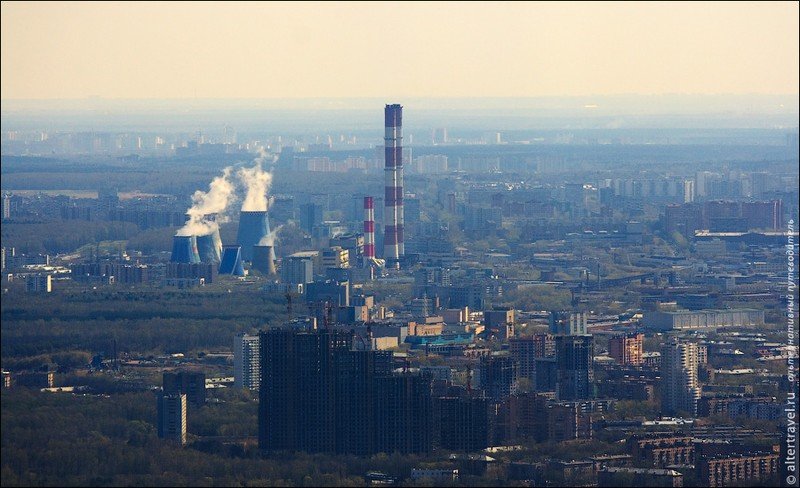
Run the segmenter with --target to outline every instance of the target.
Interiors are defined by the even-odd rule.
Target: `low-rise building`
[[[685,310],[663,311],[649,311],[644,314],[643,323],[648,328],[659,331],[709,329],[727,327],[759,326],[764,324],[764,311],[751,309],[732,309],[728,310],[699,310],[695,311]]]
[[[777,480],[779,473],[779,454],[774,452],[753,452],[741,454],[710,456],[698,460],[696,467],[698,478],[701,484],[711,487],[729,486],[733,484],[747,485],[754,482],[763,483]]]
[[[411,472],[410,478],[415,481],[424,478],[429,478],[435,481],[445,482],[452,481],[457,481],[459,478],[459,469],[431,469],[413,468]]]
[[[678,471],[671,469],[652,469],[625,467],[604,467],[598,472],[597,481],[597,486],[604,487],[683,487],[683,475]]]

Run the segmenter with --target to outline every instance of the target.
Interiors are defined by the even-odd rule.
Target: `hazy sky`
[[[798,2],[667,3],[323,3],[84,3],[2,2],[2,99],[91,97],[128,98],[416,97],[539,96],[686,93],[748,93],[793,94],[798,92]]]

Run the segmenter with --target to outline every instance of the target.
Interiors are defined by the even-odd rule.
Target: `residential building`
[[[644,335],[640,333],[631,333],[614,336],[609,341],[609,356],[613,358],[620,364],[638,366],[642,364],[642,356]]]
[[[250,335],[243,333],[239,333],[234,338],[233,352],[234,356],[234,384],[236,388],[245,388],[251,390],[258,391],[260,384],[260,341],[258,335]]]
[[[559,400],[575,400],[592,398],[594,394],[593,381],[593,358],[594,346],[593,337],[589,335],[562,335],[556,337],[556,366],[557,370],[556,395]]]
[[[696,343],[684,342],[673,338],[662,346],[661,355],[661,396],[663,412],[668,414],[683,413],[693,416],[697,414],[698,401],[700,397],[700,390],[698,380],[698,347]]]
[[[187,395],[182,393],[172,394],[162,392],[157,395],[157,406],[158,410],[157,419],[157,428],[159,438],[167,439],[179,442],[181,445],[185,445],[187,440]]]

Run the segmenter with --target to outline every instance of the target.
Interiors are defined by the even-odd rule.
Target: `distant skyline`
[[[137,99],[378,97],[393,101],[411,97],[539,97],[629,94],[798,94],[799,51],[798,2],[596,3],[472,3],[450,2],[300,3],[2,2],[1,99],[80,99],[90,97]]]

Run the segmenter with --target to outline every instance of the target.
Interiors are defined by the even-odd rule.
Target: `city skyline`
[[[0,486],[10,486],[797,486],[797,223],[800,210],[798,2],[363,2],[129,2],[27,2],[2,2],[0,317],[2,378]]]
[[[436,2],[432,4],[382,2],[366,4],[274,3],[193,4],[37,3],[3,3],[2,9],[2,99],[175,98],[438,97],[528,97],[682,93],[701,94],[797,94],[798,81],[798,3],[645,3],[632,5],[617,3],[514,3],[484,4]]]

